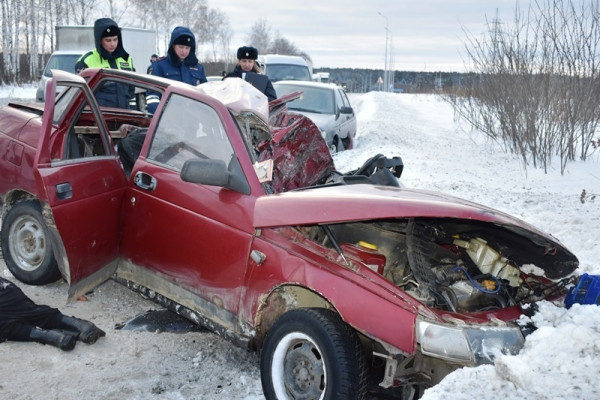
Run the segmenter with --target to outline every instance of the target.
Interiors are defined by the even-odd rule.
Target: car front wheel
[[[40,285],[56,281],[60,275],[49,238],[49,232],[43,221],[40,205],[36,202],[30,200],[18,203],[12,207],[2,221],[2,228],[0,232],[0,239],[4,258],[8,268],[14,276],[22,282],[33,285]]]
[[[337,139],[335,139],[333,140],[335,141],[328,145],[331,156],[332,155],[336,154],[338,152]]]
[[[286,313],[277,320],[266,336],[264,347],[261,354],[261,378],[265,397],[270,400],[299,399],[318,399],[322,400],[361,399],[365,396],[367,383],[365,357],[356,333],[333,312],[325,309],[297,309]]]

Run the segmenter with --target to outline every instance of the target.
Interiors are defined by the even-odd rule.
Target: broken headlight
[[[518,327],[508,325],[504,326],[470,325],[453,325],[429,321],[418,317],[416,327],[416,338],[421,347],[422,354],[450,361],[477,365],[491,363],[498,356],[504,354],[517,354],[523,346],[524,338]]]

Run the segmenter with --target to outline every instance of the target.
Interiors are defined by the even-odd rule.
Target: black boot
[[[105,336],[105,332],[97,327],[92,323],[88,321],[73,317],[70,317],[63,315],[60,320],[61,324],[69,328],[74,329],[79,333],[78,339],[85,343],[91,344],[96,342],[99,338]]]
[[[59,348],[64,351],[70,351],[76,346],[77,336],[70,333],[59,330],[54,329],[50,330],[41,329],[36,327],[31,330],[29,335],[31,340],[40,343],[44,344],[48,344]]]

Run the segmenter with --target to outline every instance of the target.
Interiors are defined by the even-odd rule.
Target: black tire
[[[21,282],[32,285],[41,285],[57,281],[61,276],[55,259],[48,229],[43,221],[40,205],[35,201],[28,200],[18,203],[11,208],[3,219],[0,235],[3,256],[9,270]]]
[[[328,146],[331,156],[332,155],[336,154],[338,151],[337,142],[334,138],[334,142],[333,142],[330,144]]]
[[[352,147],[353,141],[351,136],[349,134],[346,138],[342,138],[341,140],[343,148],[342,146],[343,151],[344,150],[347,150]]]
[[[346,399],[363,399],[367,389],[367,373],[364,351],[356,334],[336,313],[325,309],[298,309],[287,312],[277,320],[267,334],[261,356],[261,379],[265,398],[269,400],[300,399],[341,400]]]

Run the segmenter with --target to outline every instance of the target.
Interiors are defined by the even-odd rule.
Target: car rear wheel
[[[0,237],[3,255],[8,268],[14,276],[22,282],[33,285],[41,285],[55,281],[61,277],[59,272],[50,240],[48,228],[44,224],[39,203],[30,200],[18,203],[12,207],[3,219]]]
[[[266,399],[318,399],[322,400],[361,399],[365,396],[367,387],[366,364],[362,347],[356,333],[333,312],[325,309],[299,309],[288,312],[279,318],[268,332],[261,355],[261,379]]]

